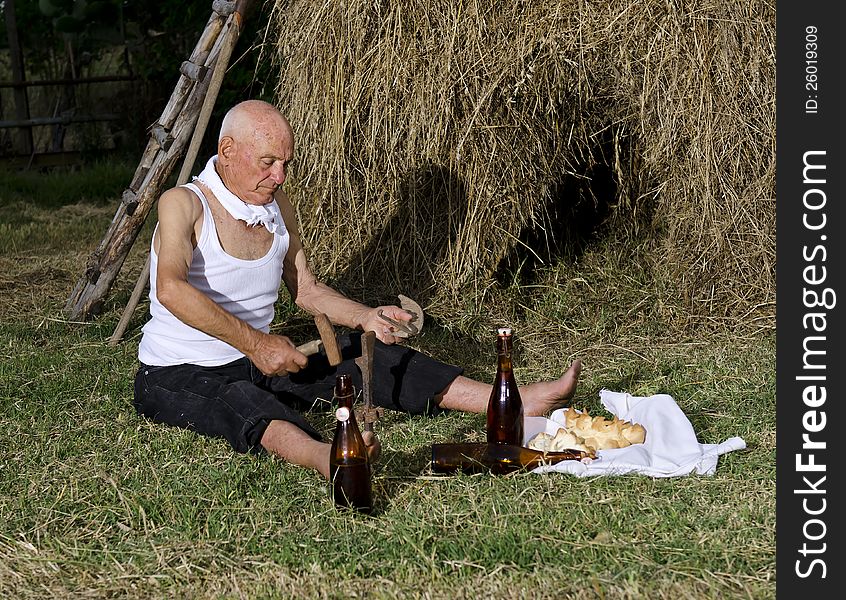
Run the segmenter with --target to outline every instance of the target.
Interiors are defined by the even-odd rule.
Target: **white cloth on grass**
[[[744,440],[739,437],[732,437],[719,444],[700,444],[689,420],[671,396],[666,394],[660,394],[647,397],[636,397],[626,393],[614,392],[602,389],[600,393],[601,404],[612,414],[623,420],[641,424],[646,430],[645,442],[624,448],[601,450],[597,452],[598,459],[590,461],[563,461],[553,465],[544,465],[533,469],[533,473],[562,472],[582,476],[619,475],[634,473],[655,477],[675,477],[695,473],[701,475],[714,475],[719,455],[732,451],[747,448]],[[563,408],[553,412],[550,419],[543,417],[525,417],[524,445],[538,433],[544,431],[553,434],[566,423]]]
[[[194,178],[207,186],[212,192],[217,200],[234,219],[246,221],[247,225],[254,226],[260,224],[267,228],[270,233],[275,233],[283,224],[282,216],[275,200],[265,205],[255,205],[247,204],[230,191],[224,184],[215,169],[217,155],[213,155],[208,161],[202,172]]]

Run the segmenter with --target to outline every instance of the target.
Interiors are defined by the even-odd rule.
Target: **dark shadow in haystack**
[[[539,212],[536,226],[525,228],[518,237],[519,243],[501,260],[496,272],[499,281],[519,281],[531,284],[535,279],[536,270],[563,260],[570,262],[577,261],[592,244],[608,233],[607,227],[619,202],[619,188],[612,165],[615,161],[615,153],[622,152],[618,141],[617,145],[610,127],[592,149],[575,148],[576,152],[570,159],[571,172],[562,174],[549,185],[545,203]]]
[[[466,219],[467,201],[466,188],[461,178],[444,165],[426,164],[409,173],[397,185],[396,204],[382,230],[371,236],[370,241],[365,247],[354,253],[348,266],[333,283],[340,289],[370,305],[398,304],[397,294],[403,294],[415,300],[423,307],[436,295],[436,275],[444,264]],[[426,330],[430,322],[427,314]]]

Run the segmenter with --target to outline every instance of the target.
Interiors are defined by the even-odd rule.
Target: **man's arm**
[[[259,331],[227,312],[188,282],[188,275],[197,235],[202,225],[203,211],[199,199],[188,189],[180,187],[169,190],[160,197],[158,204],[159,223],[154,242],[158,258],[157,275],[157,296],[162,305],[184,323],[228,343],[242,352],[265,374],[272,375],[298,371],[307,364],[307,358],[296,350],[292,342],[288,338]]]
[[[297,305],[312,314],[325,313],[333,323],[365,331],[373,330],[381,341],[388,344],[396,343],[402,339],[392,335],[390,325],[378,317],[378,310],[383,310],[385,315],[399,321],[411,321],[412,315],[397,306],[382,306],[373,308],[350,299],[324,283],[316,279],[310,268],[302,245],[295,210],[283,190],[276,193],[276,199],[289,233],[289,247],[284,261],[283,280],[291,295]]]

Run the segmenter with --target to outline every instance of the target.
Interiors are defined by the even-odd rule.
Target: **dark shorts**
[[[137,372],[134,387],[134,406],[139,413],[155,421],[186,428],[205,435],[225,438],[238,452],[261,452],[261,437],[271,420],[283,420],[295,424],[317,440],[322,437],[306,420],[302,413],[308,410],[331,410],[336,375],[350,373],[357,391],[361,391],[361,374],[353,359],[361,355],[360,333],[338,337],[344,361],[336,367],[331,367],[323,353],[310,356],[308,368],[284,377],[265,377],[246,357],[223,366],[205,367],[189,364],[173,366],[141,366]],[[383,344],[376,340],[373,364],[373,403],[377,406],[417,415],[435,415],[442,411],[432,399],[464,371],[459,367],[442,363],[404,346]]]

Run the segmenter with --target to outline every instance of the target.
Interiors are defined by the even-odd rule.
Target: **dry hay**
[[[651,0],[582,1],[566,3],[444,1],[438,0],[317,2],[276,0],[266,37],[278,75],[276,102],[289,117],[297,135],[297,158],[292,170],[292,186],[310,251],[319,272],[365,295],[390,290],[419,295],[432,305],[456,303],[457,296],[478,297],[503,259],[520,249],[522,232],[539,227],[553,242],[564,235],[566,218],[577,204],[594,203],[598,214],[606,215],[602,232],[619,253],[620,245],[650,249],[655,294],[663,295],[697,315],[743,315],[774,300],[775,222],[774,212],[775,6],[762,2]],[[597,197],[597,167],[604,167],[614,197]]]

